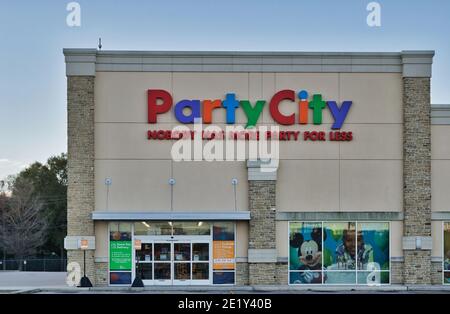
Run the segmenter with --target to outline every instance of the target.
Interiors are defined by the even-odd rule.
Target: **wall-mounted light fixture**
[[[170,197],[170,210],[173,211],[173,186],[175,185],[176,181],[174,178],[170,178],[168,181],[169,184],[171,188]]]
[[[112,184],[112,178],[105,178],[104,183],[106,187],[106,210],[108,210],[109,206],[109,189]]]
[[[233,187],[234,193],[234,206],[236,212],[237,210],[237,188],[236,188],[238,183],[238,179],[237,178],[233,178],[231,181]]]

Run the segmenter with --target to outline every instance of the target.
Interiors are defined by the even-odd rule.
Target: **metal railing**
[[[12,259],[0,260],[0,271],[7,270],[35,271],[54,272],[66,272],[67,258],[31,258],[22,260],[16,259]]]

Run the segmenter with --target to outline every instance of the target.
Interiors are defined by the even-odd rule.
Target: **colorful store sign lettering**
[[[336,130],[341,128],[351,107],[353,101],[345,100],[340,105],[334,100],[324,101],[321,94],[314,94],[309,99],[308,91],[302,90],[296,95],[295,91],[286,89],[276,92],[269,102],[269,112],[276,123],[283,125],[306,124],[310,123],[309,114],[312,110],[312,124],[317,125],[322,124],[323,110],[329,110],[334,122],[330,128]],[[258,100],[253,104],[248,100],[238,100],[235,93],[227,93],[224,100],[217,99],[195,100],[184,99],[176,103],[174,109],[174,113],[177,120],[181,123],[185,124],[194,123],[195,119],[201,118],[203,123],[208,124],[212,124],[212,111],[218,108],[224,108],[226,111],[226,124],[235,124],[236,117],[235,114],[237,108],[241,107],[247,118],[246,128],[255,127],[259,120],[263,109],[266,104],[266,100]],[[155,89],[150,89],[147,91],[148,101],[148,123],[157,123],[157,119],[158,115],[168,112],[173,106],[173,98],[171,94],[165,90]],[[282,101],[297,102],[297,113],[286,115],[280,111],[279,106]],[[186,108],[190,109],[189,114],[184,113]]]

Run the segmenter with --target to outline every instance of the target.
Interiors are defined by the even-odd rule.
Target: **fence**
[[[66,272],[67,259],[63,258],[43,258],[41,259],[33,258],[21,260],[13,259],[0,260],[0,271],[5,270],[10,270],[33,271],[56,272]]]

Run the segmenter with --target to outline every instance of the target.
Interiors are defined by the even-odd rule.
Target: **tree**
[[[19,266],[22,267],[21,261],[25,258],[36,253],[37,248],[41,246],[45,241],[45,237],[48,225],[42,211],[43,203],[34,193],[33,184],[28,180],[21,178],[15,178],[11,192],[11,196],[7,198],[3,205],[1,218],[4,231],[0,235],[0,242],[6,249],[8,253],[12,254],[20,261]]]
[[[15,181],[24,179],[32,183],[33,189],[33,196],[39,198],[42,203],[42,212],[48,223],[48,231],[44,243],[41,248],[40,252],[46,255],[54,252],[63,257],[64,253],[63,246],[67,228],[67,158],[65,153],[56,156],[50,157],[45,165],[38,162],[32,164],[17,175],[10,183],[13,188]]]

